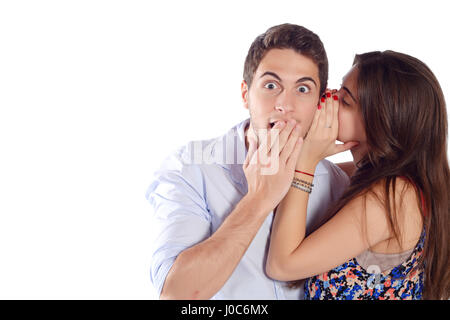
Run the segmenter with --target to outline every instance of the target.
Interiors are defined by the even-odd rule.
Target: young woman
[[[450,174],[446,150],[447,144],[447,113],[442,91],[437,80],[429,68],[416,58],[392,51],[357,54],[352,68],[344,78],[341,89],[334,94],[328,91],[327,96],[322,98],[310,129],[298,154],[295,172],[291,187],[277,208],[273,223],[266,269],[267,275],[278,280],[289,281],[309,278],[304,282],[306,299],[448,299],[450,295],[449,236],[450,190]],[[355,141],[360,143],[351,149],[356,168],[347,191],[331,210],[331,218],[313,233],[305,238],[305,224],[309,193],[313,191],[315,166],[320,160],[343,150],[342,145],[335,145],[336,140],[344,142]]]

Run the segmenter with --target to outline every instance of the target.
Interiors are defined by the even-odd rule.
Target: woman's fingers
[[[314,117],[310,127],[307,134],[309,137],[310,133],[315,132],[317,125],[319,121],[319,118],[321,114],[321,110],[323,109],[325,100],[326,99],[322,98],[318,105],[318,107],[314,115]]]
[[[314,132],[321,132],[323,129],[325,125],[326,117],[327,99],[323,97],[321,99],[320,108],[316,111],[317,121],[316,118],[312,121],[315,122],[314,128]]]
[[[327,92],[326,95],[325,112],[326,116],[324,117],[323,128],[324,128],[328,129],[332,127],[333,117],[333,100],[332,96],[330,92]]]
[[[334,154],[340,153],[351,149],[352,148],[359,145],[359,143],[357,142],[347,142],[343,144],[338,144],[335,146],[335,150]]]
[[[333,98],[333,103],[334,101],[333,108],[333,120],[332,125],[333,135],[337,137],[339,129],[338,113],[339,111],[340,103],[339,99],[337,95],[334,95]]]

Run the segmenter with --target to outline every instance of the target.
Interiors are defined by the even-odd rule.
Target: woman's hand
[[[254,197],[265,204],[268,210],[273,210],[285,196],[288,191],[293,179],[296,162],[301,150],[303,140],[300,135],[301,129],[294,119],[286,123],[280,121],[270,130],[268,136],[275,139],[263,139],[258,149],[256,140],[252,137],[248,136],[249,144],[249,149],[243,167],[244,172],[247,179],[248,187],[248,195]]]
[[[339,127],[338,116],[338,112],[340,103],[337,95],[333,95],[331,91],[327,91],[325,97],[322,97],[310,128],[304,142],[297,162],[296,169],[299,170],[314,170],[319,161],[330,156],[350,149],[359,144],[357,142],[347,142],[343,144],[336,144]]]

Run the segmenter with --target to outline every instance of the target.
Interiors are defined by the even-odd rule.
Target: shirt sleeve
[[[331,193],[333,203],[337,202],[341,197],[344,193],[350,184],[350,179],[346,173],[338,166],[335,164],[331,162],[329,162],[330,171],[329,169],[330,175],[331,185],[333,186],[332,195]]]
[[[178,157],[171,157],[165,160],[164,167],[157,171],[152,182],[147,190],[146,197],[152,207],[152,217],[153,229],[156,234],[151,256],[150,279],[160,296],[167,275],[177,256],[184,250],[208,238],[211,234],[211,218],[207,206],[205,198],[203,180],[200,168],[196,165],[183,165]]]

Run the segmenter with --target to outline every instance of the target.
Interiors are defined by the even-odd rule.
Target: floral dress
[[[370,273],[361,266],[354,258],[339,266],[323,274],[314,276],[305,281],[305,299],[310,300],[326,299],[339,300],[401,300],[405,299],[412,300],[416,300],[421,299],[423,287],[423,269],[419,264],[419,259],[422,254],[425,235],[423,231],[420,239],[410,256],[406,261],[394,268],[385,271],[381,273]]]
[[[425,237],[425,227],[418,242],[413,251],[407,260],[401,264],[395,267],[379,273],[371,273],[360,265],[355,257],[354,258],[339,266],[323,274],[314,276],[306,280],[304,286],[306,300],[330,299],[336,300],[421,300],[424,281],[424,264],[419,263],[423,252]],[[426,216],[428,211],[422,191],[416,186],[420,194],[421,203],[424,215]],[[398,177],[408,181],[414,184],[412,180],[404,176]]]
[[[419,259],[422,255],[425,237],[425,231],[423,231],[417,244],[410,256],[405,262],[393,268],[380,273],[370,273],[361,266],[355,258],[325,273],[311,277],[305,281],[305,299],[309,300],[324,299],[349,300],[393,300],[408,299],[416,300],[421,299],[423,288],[424,277],[423,268],[419,263]]]

